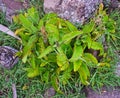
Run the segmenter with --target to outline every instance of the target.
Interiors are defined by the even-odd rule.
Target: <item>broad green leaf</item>
[[[89,78],[90,76],[90,72],[86,64],[84,63],[82,63],[81,68],[82,66],[82,71],[83,69]]]
[[[39,20],[39,12],[33,7],[27,10],[28,13],[26,14],[28,14],[27,17],[29,20],[30,21],[34,24],[36,24],[34,25],[38,24]]]
[[[84,32],[80,31],[73,31],[75,32],[71,32],[69,33],[64,35],[62,39],[63,42],[67,42],[72,40],[74,38],[82,34]]]
[[[107,32],[111,33],[115,33],[115,26],[114,21],[110,20],[112,21],[107,21],[110,23],[106,23],[105,26]]]
[[[18,34],[22,32],[26,29],[25,28],[21,28],[19,30],[18,28],[15,32],[15,35],[20,35]]]
[[[38,29],[41,30],[41,29],[44,25],[44,23],[43,19],[41,19],[38,24]]]
[[[31,59],[30,63],[31,61],[31,64],[32,68],[36,68],[35,57],[36,56],[32,55]]]
[[[31,51],[28,52],[24,55],[22,59],[23,63],[26,63],[28,55],[32,54],[29,52]]]
[[[58,17],[57,14],[53,13],[49,13],[47,14],[42,18],[45,22],[53,18]]]
[[[39,75],[39,69],[36,67],[35,69],[31,68],[24,68],[24,70],[28,72],[27,76],[30,78],[31,78],[35,77]]]
[[[54,17],[50,19],[47,21],[47,24],[51,24],[56,26],[60,26],[59,25],[61,19],[57,17]]]
[[[48,60],[46,61],[51,62],[56,62],[56,53],[52,53],[47,55]]]
[[[20,21],[24,27],[25,28],[28,30],[30,31],[28,32],[32,32],[30,33],[35,32],[37,31],[37,29],[34,25],[33,27],[32,21],[31,23],[24,15],[20,14],[19,17]]]
[[[47,56],[47,54],[51,53],[53,51],[53,47],[52,46],[48,46],[40,55],[38,58],[40,59],[46,56]]]
[[[22,45],[25,46],[27,44],[28,40],[30,37],[30,35],[23,33],[25,32],[20,32],[19,35],[22,40],[21,41]]]
[[[92,20],[90,23],[86,24],[83,28],[83,33],[89,33],[93,31],[95,26],[95,24]]]
[[[109,20],[109,19],[108,15],[104,15],[106,16],[103,16],[102,21],[104,22],[108,22]]]
[[[92,40],[90,35],[88,34],[83,36],[82,37],[82,41],[85,45],[87,43],[88,48],[90,48],[92,43]]]
[[[100,55],[103,55],[104,53],[104,49],[102,44],[98,42],[93,41],[90,48],[96,50],[100,50]]]
[[[37,40],[37,36],[36,35],[32,35],[29,39],[29,40],[27,44],[23,49],[23,54],[27,53],[30,49],[31,51],[31,48],[34,47],[32,46],[36,44],[35,43]]]
[[[81,83],[85,85],[88,85],[87,78],[87,76],[85,72],[80,69],[79,68],[79,72]]]
[[[76,60],[78,61],[74,61],[73,64],[74,68],[74,72],[78,71],[82,63],[82,61],[80,60]]]
[[[99,50],[103,48],[102,44],[98,42],[93,41],[90,48],[94,49],[95,50]]]
[[[48,71],[46,71],[42,76],[42,81],[43,81],[48,84],[49,80],[49,76],[50,72]]]
[[[105,66],[110,67],[110,64],[108,63],[98,63],[97,66],[101,67]]]
[[[82,84],[87,85],[89,85],[88,78],[89,74],[90,76],[88,68],[87,69],[86,65],[82,64],[79,69],[78,71],[80,75],[80,79],[82,83]]]
[[[68,60],[62,49],[59,47],[56,49],[58,50],[57,57],[57,63],[61,70],[62,71],[68,68],[69,64]]]
[[[91,63],[98,64],[98,61],[96,57],[93,57],[95,56],[90,53],[84,53],[84,56],[83,57],[86,61],[86,63]]]
[[[43,62],[39,65],[42,67],[43,67],[49,63],[47,62]]]
[[[31,27],[32,23],[23,15],[21,14],[20,13],[19,18],[22,24],[25,28],[27,28]]]
[[[69,44],[62,44],[61,46],[64,52],[69,59],[71,57],[73,52],[72,53],[73,50],[71,45]]]
[[[59,32],[57,26],[56,26],[52,24],[46,24],[46,26],[45,27],[48,35],[49,43],[52,45],[59,40]]]
[[[73,62],[79,60],[79,59],[83,54],[83,50],[82,45],[76,45],[75,43],[74,47],[73,54],[69,61]]]
[[[34,46],[36,41],[37,41],[37,36],[36,35],[32,35],[29,39],[28,43],[27,44],[23,49],[23,56],[22,61],[25,63],[27,59],[27,56],[30,55],[31,50],[33,46]]]
[[[58,66],[62,69],[60,70],[65,70],[69,65],[69,63],[66,56],[64,55],[66,54],[59,54],[61,53],[57,54],[57,62]]]
[[[42,37],[40,37],[37,44],[38,44],[38,52],[41,53],[45,50],[45,47],[44,42]]]
[[[20,23],[19,19],[19,15],[15,15],[11,17],[13,18],[12,19],[14,23],[18,23],[19,24]]]
[[[71,22],[67,21],[64,22],[68,25],[67,26],[71,32],[74,31],[72,32],[77,31],[77,29]]]

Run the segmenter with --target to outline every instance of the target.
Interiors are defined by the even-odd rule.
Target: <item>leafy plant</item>
[[[41,80],[42,81],[46,83],[50,82],[55,89],[57,91],[62,93],[60,90],[59,86],[61,83],[64,85],[68,83],[71,78],[80,78],[82,84],[87,85],[89,85],[90,69],[93,68],[97,68],[101,66],[110,65],[106,62],[103,62],[102,59],[98,59],[97,57],[98,56],[102,56],[104,58],[105,56],[103,44],[102,45],[103,39],[101,40],[99,39],[105,37],[103,38],[108,40],[109,36],[111,32],[114,32],[114,24],[105,13],[105,11],[103,11],[102,5],[101,3],[99,10],[97,18],[101,20],[100,21],[92,19],[88,24],[85,24],[81,30],[79,30],[71,23],[70,22],[60,18],[55,14],[53,13],[46,14],[42,19],[40,19],[39,14],[37,10],[33,8],[28,9],[27,13],[21,14],[15,17],[14,16],[14,21],[18,24],[20,24],[20,28],[16,30],[15,34],[16,34],[20,37],[22,41],[21,43],[23,47],[22,50],[17,53],[17,55],[21,57],[23,62],[26,64],[27,68],[24,69],[28,72],[28,77],[32,78],[36,76],[39,76]],[[97,51],[99,52],[97,56],[91,52],[88,51],[90,50]],[[109,21],[112,23],[107,23]],[[103,21],[102,25],[101,21]],[[104,15],[101,17],[99,16]]]

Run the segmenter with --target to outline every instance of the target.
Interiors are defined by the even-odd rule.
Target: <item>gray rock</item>
[[[54,89],[55,88],[50,87],[52,88],[47,89],[44,94],[44,98],[52,98],[55,94],[56,93]]]
[[[92,13],[96,12],[95,11],[98,7],[98,5],[103,1],[101,0],[44,0],[44,9],[45,13],[55,12],[56,13],[61,17],[70,21],[74,23],[80,23],[82,24],[92,16]]]
[[[120,98],[120,91],[119,87],[117,88],[110,88],[109,86],[109,89],[105,87],[101,88],[101,90],[99,92],[95,91],[90,88],[85,89],[85,92],[87,96],[85,97],[88,98]]]
[[[0,46],[0,66],[4,68],[10,69],[14,67],[14,66],[18,61],[18,57],[15,56],[15,54],[17,51],[17,50],[8,46]]]
[[[11,22],[12,22],[12,16],[13,16],[18,13],[19,13],[19,11],[28,7],[29,6],[28,1],[29,0],[22,0],[24,1],[16,0],[0,0],[0,11],[4,12],[6,15],[6,19]]]

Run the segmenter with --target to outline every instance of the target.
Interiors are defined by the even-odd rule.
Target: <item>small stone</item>
[[[55,95],[55,91],[54,88],[50,87],[52,88],[47,89],[44,94],[44,98],[51,98]]]

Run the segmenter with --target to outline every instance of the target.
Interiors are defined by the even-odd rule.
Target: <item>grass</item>
[[[114,19],[116,22],[116,34],[115,35],[117,39],[115,42],[116,46],[118,50],[119,55],[120,53],[120,11],[118,10],[114,11],[110,14],[110,17]]]
[[[40,80],[36,79],[38,80],[34,79],[32,80],[27,78],[26,73],[23,69],[23,65],[20,61],[14,68],[15,69],[10,70],[0,69],[0,74],[1,72],[0,78],[1,82],[0,83],[0,88],[3,88],[0,90],[2,98],[12,98],[12,90],[11,88],[12,84],[16,84],[18,98],[42,98],[44,90],[45,90],[46,86],[42,83],[40,83]]]
[[[40,81],[38,77],[36,78],[31,79],[27,78],[26,72],[23,69],[24,65],[23,65],[20,60],[19,63],[16,65],[15,66],[12,70],[8,70],[0,68],[0,89],[1,87],[0,93],[0,97],[5,98],[12,98],[12,84],[16,84],[18,98],[44,98],[44,95],[45,91],[51,86],[48,84],[44,84],[44,83]],[[66,86],[62,86],[63,90],[65,93],[65,95],[64,95],[57,93],[56,94],[53,98],[85,98],[85,94],[82,94],[80,93],[82,88],[80,83],[79,81],[77,82]]]
[[[50,86],[50,84],[46,84],[40,81],[39,77],[38,77],[31,79],[28,78],[25,71],[22,69],[26,66],[20,61],[19,61],[12,70],[8,70],[1,68],[0,69],[0,91],[0,97],[5,98],[12,98],[12,84],[15,83],[16,85],[18,98],[44,98],[44,93]],[[118,53],[120,49],[120,39],[119,41],[120,35],[120,15],[118,11],[116,11],[110,14],[111,19],[112,18],[115,19],[117,25],[116,30],[117,34],[114,36],[117,36],[118,39],[114,41],[115,45],[115,48],[113,44],[110,51],[109,52],[110,56],[113,62],[111,62],[111,66],[109,67],[101,67],[92,73],[90,82],[93,89],[98,89],[99,91],[101,87],[104,86],[111,86],[113,87],[120,86],[120,77],[119,77],[114,74],[116,66],[115,65],[118,60],[118,58],[115,53],[110,53],[112,52],[117,48]],[[67,86],[65,86],[61,85],[62,90],[64,91],[65,95],[64,95],[57,93],[56,94],[53,98],[85,98],[85,94],[80,92],[83,90],[83,86],[81,85],[79,80],[70,81]],[[0,33],[0,46],[2,45],[14,47],[14,48],[19,49],[20,45],[19,42],[15,39],[1,32]],[[10,29],[15,30],[16,26],[15,24],[11,24],[7,21],[5,20],[4,15],[3,13],[0,13],[0,24],[2,24],[9,27]],[[44,14],[43,11],[42,4],[39,0],[35,1],[36,0],[29,0],[31,1],[31,5],[35,5],[39,10],[41,12],[40,14],[41,18]]]
[[[108,57],[110,61],[109,61],[111,66],[109,67],[101,67],[96,70],[97,71],[91,71],[93,72],[90,82],[91,80],[91,85],[94,90],[99,90],[99,92],[102,86],[113,87],[113,88],[119,86],[120,86],[120,77],[115,74],[116,69],[117,65],[117,61],[118,63],[120,60],[119,56],[120,54],[120,12],[118,10],[114,10],[109,16],[116,21],[116,33],[114,34],[115,38],[115,40],[112,40],[111,38],[110,43],[108,50],[107,51],[108,56],[107,59]]]

